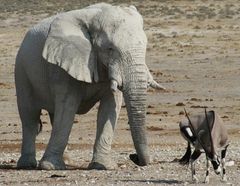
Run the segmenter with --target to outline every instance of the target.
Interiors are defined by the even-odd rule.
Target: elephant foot
[[[92,162],[88,165],[88,169],[91,170],[93,169],[98,170],[107,170],[106,166],[103,165],[103,164],[96,162]]]
[[[22,155],[19,159],[17,163],[17,168],[20,169],[36,169],[37,165],[37,162],[35,156],[29,155]]]
[[[91,170],[93,169],[98,170],[113,170],[117,168],[117,165],[112,163],[102,163],[93,161],[88,165],[88,169]]]
[[[39,163],[39,169],[46,170],[65,170],[66,168],[64,161],[62,159],[56,158],[44,157]]]

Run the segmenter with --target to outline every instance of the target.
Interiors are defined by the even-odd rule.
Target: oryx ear
[[[91,10],[88,10],[89,13],[87,15],[83,14],[81,10],[77,10],[65,13],[64,13],[56,17],[51,24],[50,28],[49,33],[46,40],[42,55],[44,59],[45,59],[50,63],[57,65],[62,68],[70,75],[74,78],[78,80],[90,83],[98,80],[97,64],[92,47],[90,33],[89,35],[88,25],[84,19],[86,16],[90,17]]]

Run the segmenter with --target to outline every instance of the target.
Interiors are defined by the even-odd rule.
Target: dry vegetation
[[[205,106],[218,112],[224,120],[229,131],[231,142],[228,155],[228,160],[234,160],[234,165],[227,168],[228,183],[221,183],[220,178],[212,173],[210,179],[210,185],[238,185],[240,169],[240,145],[239,141],[240,129],[240,85],[239,81],[240,73],[240,2],[236,0],[223,1],[219,0],[161,0],[139,1],[115,0],[104,1],[117,5],[135,5],[143,16],[149,43],[147,55],[147,62],[155,79],[171,90],[165,93],[149,90],[147,114],[147,126],[152,162],[148,167],[140,168],[132,164],[128,158],[128,154],[134,151],[127,122],[125,107],[122,109],[114,140],[112,157],[118,164],[118,169],[111,171],[91,171],[85,170],[92,154],[92,147],[95,136],[96,107],[88,114],[80,117],[76,115],[75,122],[70,139],[68,152],[72,161],[67,163],[75,165],[68,168],[72,170],[62,171],[39,171],[35,170],[27,171],[15,170],[16,162],[19,156],[21,140],[21,126],[17,111],[14,82],[14,62],[16,53],[27,29],[40,20],[51,15],[68,10],[77,9],[100,1],[84,0],[44,0],[40,1],[28,0],[0,0],[0,185],[114,185],[156,185],[190,185],[190,172],[186,167],[182,167],[172,160],[180,157],[185,149],[185,143],[178,131],[178,122],[184,118],[183,107],[187,108],[190,113],[202,112]],[[42,117],[44,124],[43,132],[37,137],[37,156],[39,160],[47,143],[51,129],[47,113],[43,111]],[[197,166],[197,173],[202,181],[204,176],[204,156]]]

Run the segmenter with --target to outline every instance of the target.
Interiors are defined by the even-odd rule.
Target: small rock
[[[16,160],[12,159],[11,158],[10,163],[17,163]]]
[[[119,168],[124,169],[127,167],[126,164],[120,163],[118,165]]]
[[[179,114],[180,115],[184,115],[185,114],[184,111],[180,111]]]
[[[189,100],[194,101],[203,101],[200,99],[196,98],[192,98]]]
[[[180,102],[175,105],[177,106],[185,106],[185,104],[181,102]]]
[[[234,161],[229,161],[224,164],[229,167],[234,166],[235,162],[234,164]]]
[[[225,119],[228,118],[229,118],[229,117],[225,115],[221,117]]]
[[[150,105],[148,105],[148,108],[156,108],[154,106]]]
[[[65,177],[67,176],[54,174],[49,177],[51,178],[58,178]]]

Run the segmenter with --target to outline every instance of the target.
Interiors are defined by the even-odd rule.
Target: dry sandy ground
[[[58,12],[79,8],[94,1],[71,0],[66,2],[62,0],[36,1],[0,0],[0,185],[146,185],[191,185],[190,169],[181,166],[172,160],[180,157],[184,152],[186,143],[179,134],[178,122],[185,117],[182,113],[184,106],[191,114],[203,111],[203,107],[216,110],[222,116],[230,135],[231,143],[227,157],[227,161],[234,160],[234,165],[227,168],[228,182],[223,184],[218,177],[211,170],[210,185],[239,185],[240,165],[240,86],[239,80],[240,74],[240,2],[236,0],[221,1],[217,0],[187,0],[131,1],[139,10],[144,17],[145,27],[149,42],[147,56],[147,63],[157,81],[161,83],[171,91],[165,93],[149,90],[147,116],[147,129],[152,161],[149,166],[141,168],[133,165],[128,158],[129,153],[134,151],[127,122],[126,111],[124,107],[122,109],[113,144],[112,156],[119,166],[116,170],[106,171],[93,171],[86,170],[87,165],[91,159],[93,142],[95,137],[95,127],[97,106],[84,116],[76,116],[68,147],[69,156],[71,160],[69,170],[63,171],[19,170],[14,169],[19,155],[21,140],[21,125],[17,111],[14,81],[14,61],[17,50],[24,35],[28,28],[43,18]],[[47,114],[44,110],[42,117],[44,124],[43,132],[37,137],[38,161],[41,157],[51,131]],[[204,178],[205,161],[203,154],[197,165],[197,172],[201,185]],[[128,1],[107,1],[116,4],[128,4]]]

